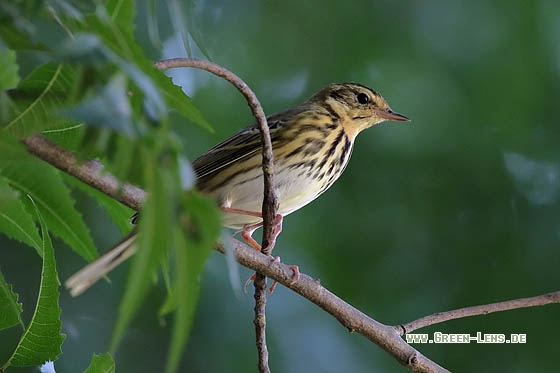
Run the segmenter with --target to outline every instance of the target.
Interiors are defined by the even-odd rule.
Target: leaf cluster
[[[132,228],[128,220],[133,211],[94,189],[70,178],[26,152],[19,140],[38,133],[77,153],[81,159],[96,157],[122,180],[142,185],[149,193],[139,224],[139,253],[133,260],[110,347],[113,352],[153,283],[152,279],[162,267],[169,294],[160,311],[161,316],[173,313],[175,322],[167,365],[168,372],[176,370],[191,326],[198,296],[198,276],[219,232],[219,216],[213,202],[191,190],[194,184],[190,165],[168,123],[169,111],[175,111],[190,122],[211,131],[208,124],[186,95],[155,67],[134,38],[134,25],[136,13],[134,2],[127,0],[69,3],[63,0],[26,2],[13,2],[1,0],[0,5],[0,190],[0,233],[33,248],[43,260],[42,273],[28,273],[42,279],[33,317],[28,323],[20,317],[24,306],[18,301],[17,284],[9,284],[0,271],[0,330],[20,326],[22,334],[10,359],[2,367],[39,365],[57,359],[61,353],[64,337],[60,320],[59,291],[60,282],[56,270],[55,250],[50,239],[50,234],[65,243],[88,262],[99,256],[88,228],[72,196],[72,189],[77,188],[92,196],[104,209],[123,234]],[[108,354],[94,356],[87,372],[114,371],[113,359]]]

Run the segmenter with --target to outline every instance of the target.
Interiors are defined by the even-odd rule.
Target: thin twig
[[[262,147],[262,165],[264,184],[263,200],[262,205],[263,227],[262,252],[267,255],[271,255],[272,247],[273,228],[278,206],[278,196],[273,180],[273,153],[271,139],[265,113],[256,96],[243,80],[232,72],[217,64],[203,60],[188,58],[175,58],[155,62],[157,69],[166,70],[170,68],[193,67],[205,70],[225,79],[236,87],[245,97],[260,128]],[[256,337],[256,343],[258,354],[258,366],[259,372],[266,373],[270,372],[268,364],[268,351],[266,343],[266,292],[267,288],[266,277],[260,273],[257,273],[254,282],[255,291],[254,295],[255,303],[254,311],[255,315],[254,321]]]
[[[404,324],[394,326],[401,336],[418,329],[451,320],[455,319],[487,314],[515,309],[540,306],[556,303],[560,303],[560,291],[557,291],[533,297],[517,299],[482,305],[467,307],[449,311],[435,313]]]

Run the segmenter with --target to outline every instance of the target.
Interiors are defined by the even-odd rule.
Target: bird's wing
[[[258,124],[254,124],[245,128],[234,135],[218,144],[194,160],[192,164],[196,175],[198,179],[206,178],[218,173],[224,168],[234,163],[251,157],[261,151],[262,146],[260,132]],[[281,138],[281,131],[276,131],[280,126],[286,123],[287,119],[292,117],[289,112],[284,112],[269,117],[267,120],[269,126],[271,138],[273,144]]]

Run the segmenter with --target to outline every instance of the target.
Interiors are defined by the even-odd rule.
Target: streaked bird
[[[275,183],[278,192],[279,206],[275,230],[276,234],[280,233],[282,218],[313,201],[330,187],[340,176],[348,164],[356,137],[362,131],[384,121],[409,121],[407,117],[392,111],[388,104],[379,93],[363,85],[354,83],[336,83],[327,86],[300,105],[267,118],[273,147]],[[252,124],[210,149],[194,161],[193,165],[197,178],[196,188],[215,198],[223,212],[223,226],[241,230],[244,240],[260,251],[260,246],[250,235],[262,225],[261,211],[263,196],[262,158],[261,154],[262,144],[258,125]],[[101,257],[71,277],[66,284],[73,296],[80,294],[117,265],[134,253],[136,248],[134,232]]]

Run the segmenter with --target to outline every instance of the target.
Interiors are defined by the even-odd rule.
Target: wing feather
[[[225,168],[233,163],[240,162],[253,156],[257,153],[261,151],[262,146],[260,132],[259,128],[257,124],[252,124],[234,135],[218,144],[197,158],[192,164],[196,175],[198,179],[206,179],[218,173]],[[270,116],[267,120],[273,145],[281,139],[281,131],[277,129],[292,118],[295,110],[294,109]]]

